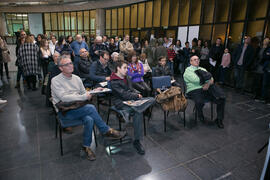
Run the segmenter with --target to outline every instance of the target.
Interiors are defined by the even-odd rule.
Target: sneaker
[[[96,157],[93,151],[88,147],[83,147],[84,152],[86,153],[87,159],[91,161],[95,161],[96,159]]]
[[[142,145],[139,140],[135,140],[133,143],[133,145],[136,150],[138,154],[143,155],[145,154],[145,151]]]
[[[118,131],[114,129],[110,128],[104,135],[106,137],[110,139],[119,139],[123,138],[126,134],[126,131]]]
[[[0,104],[4,104],[7,103],[7,100],[4,100],[0,99]]]

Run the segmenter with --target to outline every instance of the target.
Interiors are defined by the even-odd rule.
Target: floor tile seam
[[[177,163],[178,161],[178,159],[164,147],[162,146],[151,137],[152,136],[147,136],[147,138],[148,138],[154,143],[162,150],[163,150],[168,153],[171,158],[173,158]]]
[[[23,168],[34,165],[41,164],[40,161],[35,161],[37,162],[34,162],[20,166],[10,168],[6,169],[4,169],[0,170],[0,174],[7,171],[15,170],[21,168]]]
[[[198,175],[188,167],[185,165],[182,166],[189,171],[193,176],[199,180],[202,180],[199,175]]]
[[[259,119],[264,118],[270,116],[270,113],[268,113],[268,114],[260,116],[260,117],[255,118],[256,120]]]

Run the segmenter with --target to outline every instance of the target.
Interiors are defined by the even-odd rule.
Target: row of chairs
[[[122,114],[121,113],[115,106],[111,106],[111,97],[110,99],[111,94],[109,93],[104,94],[106,95],[98,95],[97,98],[97,108],[99,113],[100,102],[105,99],[108,100],[109,109],[108,110],[106,122],[108,125],[110,117],[112,111],[115,113],[117,118],[118,118],[119,128],[120,132],[122,129],[121,125],[122,121],[121,118]],[[152,77],[152,85],[154,90],[159,89],[157,88],[162,88],[166,87],[167,88],[171,87],[171,80],[170,76],[162,76],[158,77]],[[57,138],[58,131],[59,129],[60,149],[61,154],[63,157],[63,149],[62,136],[63,128],[65,128],[65,127],[57,115],[57,114],[54,107],[53,109],[55,114],[55,138]],[[168,131],[167,130],[167,120],[169,115],[169,111],[167,111],[163,110],[164,118],[164,132]],[[146,134],[146,123],[145,116],[143,116],[144,134],[145,136]],[[187,112],[183,111],[183,118],[184,128],[186,125],[186,113]],[[198,113],[195,105],[193,109],[195,113],[195,122],[197,122],[197,119]],[[211,104],[211,120],[213,120],[213,102],[210,102]],[[94,136],[96,148],[98,145],[96,139],[96,132],[94,127]],[[79,126],[83,123],[79,123],[74,126]],[[187,95],[186,98],[190,99]],[[151,117],[151,115],[148,120],[149,121]],[[185,91],[185,86],[184,88],[184,93]],[[208,102],[204,102],[207,103],[209,103]],[[179,111],[178,114],[180,113]]]

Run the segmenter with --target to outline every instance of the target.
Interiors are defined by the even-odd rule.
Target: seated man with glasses
[[[108,65],[108,62],[110,58],[110,55],[108,51],[100,51],[99,56],[99,60],[93,62],[90,68],[90,77],[93,82],[94,80],[94,86],[97,86],[99,82],[109,81],[110,79],[111,71]]]
[[[224,128],[223,122],[224,116],[225,101],[225,97],[219,88],[214,85],[214,81],[210,73],[206,72],[208,71],[201,67],[199,67],[200,60],[198,56],[194,55],[190,57],[190,66],[186,68],[184,75],[184,80],[186,84],[187,88],[187,95],[193,100],[194,100],[200,121],[204,122],[203,108],[205,101],[212,101],[217,104],[217,119],[214,121],[216,122],[218,127],[220,128]],[[201,72],[205,72],[206,74],[210,74],[210,79],[206,81],[202,84],[201,82],[201,78],[198,74],[199,70]],[[215,93],[213,92],[218,92],[218,91],[222,93]]]
[[[70,110],[63,114],[63,113],[59,111],[58,114],[59,117],[64,126],[70,126],[82,123],[84,127],[83,138],[83,148],[86,153],[88,159],[92,161],[96,159],[95,155],[90,147],[92,140],[92,132],[94,124],[95,124],[103,135],[109,138],[114,139],[120,139],[125,136],[125,132],[120,132],[113,129],[107,126],[102,119],[94,106],[90,104],[87,104],[79,108]],[[90,100],[92,96],[89,92],[86,91],[80,78],[72,73],[74,69],[73,64],[69,56],[62,56],[58,59],[57,63],[61,72],[60,74],[56,76],[52,79],[51,86],[53,102],[55,105],[60,102],[68,102],[83,101]]]

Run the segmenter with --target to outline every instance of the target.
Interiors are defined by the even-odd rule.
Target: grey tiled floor
[[[64,134],[64,156],[60,157],[59,139],[54,138],[54,117],[51,113],[50,108],[45,107],[45,97],[38,91],[33,92],[28,90],[17,91],[14,87],[14,79],[15,75],[13,72],[12,78],[5,88],[4,97],[9,101],[0,114],[0,179],[7,180],[17,179],[30,180],[74,179],[109,180],[127,180],[131,179],[146,180],[210,180],[214,179],[251,180],[259,179],[265,156],[265,149],[261,154],[257,154],[257,150],[266,142],[269,136],[268,125],[270,121],[270,106],[255,102],[248,96],[238,95],[231,89],[225,88],[227,96],[225,129],[219,129],[214,125],[204,125],[199,122],[197,127],[189,128],[194,117],[192,113],[193,105],[190,101],[187,111],[187,128],[184,128],[181,116],[170,112],[167,128],[167,133],[163,132],[163,115],[161,110],[156,106],[153,111],[153,117],[147,125],[147,136],[142,140],[146,150],[145,156],[138,155],[133,148],[131,143],[123,145],[118,153],[112,155],[108,155],[104,146],[102,137],[98,136],[98,148],[93,147],[98,159],[94,163],[80,157],[79,153],[82,137],[82,127],[74,128],[75,132],[71,135]],[[114,116],[111,116],[110,126],[117,128],[118,126]],[[107,107],[101,107],[101,116],[105,119],[107,111]],[[205,115],[209,121],[209,105],[205,105]]]

